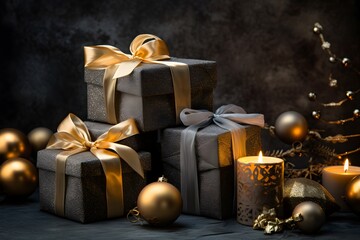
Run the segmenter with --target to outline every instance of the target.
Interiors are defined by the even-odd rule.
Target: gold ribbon
[[[122,159],[143,178],[144,174],[137,152],[127,146],[116,143],[121,140],[139,133],[134,119],[129,119],[118,124],[112,127],[106,132],[100,136],[93,143],[86,126],[81,119],[73,114],[69,114],[59,125],[56,133],[52,137],[47,145],[47,149],[61,149],[65,150],[57,155],[56,160],[56,167],[55,172],[56,176],[55,195],[55,213],[61,216],[65,216],[65,191],[66,187],[65,176],[66,161],[69,156],[82,152],[90,150],[101,162],[106,178],[107,215],[109,218],[123,215],[124,211],[122,172],[120,158]]]
[[[136,36],[130,45],[130,50],[131,54],[126,54],[117,48],[109,45],[84,46],[85,67],[91,69],[105,69],[103,80],[104,92],[106,105],[107,121],[112,124],[116,124],[117,122],[115,108],[115,95],[117,78],[123,77],[131,74],[136,67],[142,63],[164,64],[170,67],[172,77],[175,101],[176,121],[180,122],[179,116],[182,109],[191,107],[191,94],[190,75],[188,65],[180,62],[164,61],[159,60],[170,60],[169,52],[166,43],[157,36],[149,34],[143,34]]]

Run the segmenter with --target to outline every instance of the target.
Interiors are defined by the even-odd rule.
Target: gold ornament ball
[[[29,161],[25,159],[21,158],[13,158],[15,159],[10,159],[4,162],[0,167],[0,184],[4,194],[10,197],[25,197],[33,193],[37,186],[37,171],[34,165]]]
[[[141,217],[145,220],[151,225],[156,226],[166,226],[171,224],[177,219],[181,212],[182,208],[182,202],[181,195],[177,188],[170,184],[165,182],[155,182],[146,186],[140,193],[138,197],[137,204]]]
[[[47,147],[46,146],[53,133],[50,129],[42,127],[39,127],[34,129],[28,134],[28,138],[31,146],[34,151],[38,151],[43,149]]]
[[[303,232],[307,234],[313,234],[319,231],[326,219],[325,214],[321,206],[311,201],[306,201],[297,205],[293,211],[292,217],[293,216],[294,217],[300,213],[303,219],[301,221],[297,222],[296,223],[297,228],[301,230]]]
[[[355,213],[360,216],[360,176],[356,176],[358,177],[353,178],[348,184],[346,188],[345,196],[345,200],[351,210]]]
[[[290,144],[291,144],[295,142],[306,140],[305,139],[308,133],[308,125],[306,120],[300,113],[293,111],[288,111],[279,115],[276,120],[275,125],[275,132],[278,138],[285,143]]]
[[[29,157],[31,151],[30,148],[28,141],[25,135],[21,132],[15,129],[7,128],[8,129],[4,129],[0,130],[0,164],[6,160],[8,159],[20,157]]]

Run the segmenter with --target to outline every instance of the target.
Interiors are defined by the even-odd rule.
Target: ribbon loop
[[[188,67],[186,64],[174,62],[163,62],[158,60],[166,60],[170,59],[168,47],[164,41],[155,35],[149,34],[141,34],[134,38],[130,46],[131,55],[124,53],[115,47],[108,45],[85,46],[84,49],[85,67],[91,69],[106,69],[103,79],[104,92],[106,107],[107,121],[112,124],[116,124],[117,122],[115,108],[115,91],[117,78],[123,77],[132,73],[137,66],[143,62],[144,63],[164,64],[170,67],[172,77],[174,92],[175,104],[177,123],[179,122],[179,115],[182,108],[191,107],[190,75]]]
[[[181,133],[180,154],[181,191],[183,198],[183,211],[190,213],[200,214],[200,201],[199,192],[197,163],[195,147],[195,140],[197,131],[208,126],[213,123],[222,128],[230,131],[232,140],[233,158],[235,160],[242,156],[246,155],[246,135],[245,126],[239,124],[246,124],[264,127],[264,116],[261,114],[247,114],[244,109],[235,105],[231,104],[222,106],[215,111],[215,114],[211,112],[204,110],[184,109],[180,115],[181,121],[188,127]]]
[[[134,150],[129,147],[116,142],[139,133],[135,123],[134,119],[129,119],[114,126],[93,142],[86,126],[82,120],[73,114],[69,114],[61,123],[58,128],[58,132],[54,134],[47,145],[47,149],[61,149],[65,150],[56,156],[56,168],[55,205],[55,213],[62,216],[65,215],[65,170],[67,158],[78,153],[90,150],[101,162],[106,178],[106,193],[108,217],[113,217],[122,215],[124,210],[123,204],[123,189],[121,165],[120,158],[122,159],[141,176],[144,177],[144,173],[140,161],[138,154]]]

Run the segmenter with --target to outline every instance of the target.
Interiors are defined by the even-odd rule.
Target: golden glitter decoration
[[[329,215],[336,211],[340,209],[339,205],[336,202],[333,196],[320,184],[312,180],[304,178],[294,178],[286,181],[284,187],[284,196],[283,200],[285,216],[290,217],[295,207],[299,204],[306,201],[311,201],[316,203],[322,207],[327,215]]]

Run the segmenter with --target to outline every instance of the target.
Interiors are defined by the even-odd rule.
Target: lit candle
[[[283,186],[284,188],[284,162],[281,158],[267,157],[263,157],[261,151],[258,156],[251,156],[239,158],[237,161],[237,221],[242,224],[252,226],[254,221],[262,212],[264,207],[269,208],[275,208],[278,214],[282,215]]]
[[[349,166],[349,162],[347,158],[343,166],[333,166],[325,167],[322,172],[322,183],[325,188],[330,192],[340,206],[342,211],[350,211],[344,200],[345,191],[347,185],[351,179],[359,175],[360,175],[360,167],[353,166]]]

